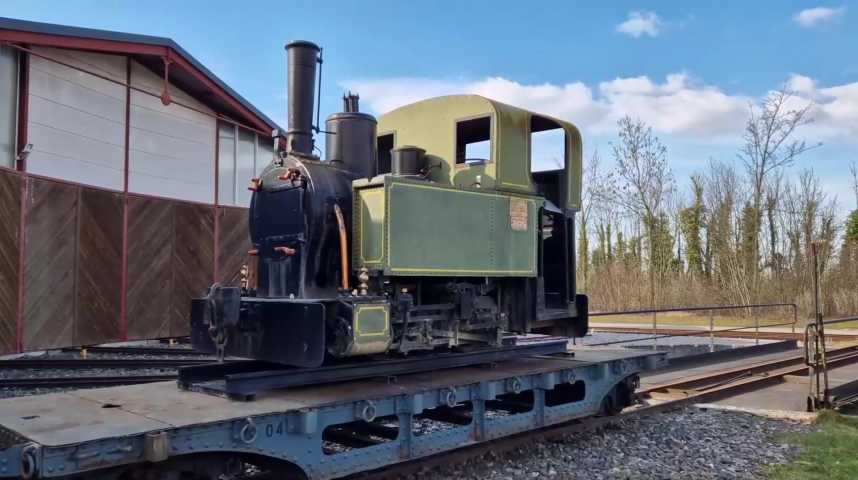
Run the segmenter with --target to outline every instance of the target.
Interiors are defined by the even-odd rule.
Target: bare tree
[[[852,178],[852,183],[853,193],[855,197],[856,209],[858,209],[858,162],[853,160],[850,166],[850,171]]]
[[[619,120],[619,141],[613,145],[613,152],[619,175],[623,182],[620,200],[623,205],[642,219],[655,217],[663,212],[662,207],[674,185],[673,177],[668,164],[666,147],[653,134],[651,128],[640,120],[634,120],[628,115]]]
[[[750,113],[743,136],[744,144],[739,152],[739,157],[744,164],[751,181],[751,200],[748,205],[752,210],[747,212],[755,217],[749,223],[755,229],[750,240],[754,246],[750,263],[756,264],[759,256],[759,233],[766,182],[772,172],[792,165],[801,154],[819,145],[809,145],[803,140],[793,139],[796,129],[813,121],[810,117],[811,102],[797,108],[790,107],[794,97],[793,92],[783,88],[766,96],[759,105],[750,104]]]
[[[579,275],[579,283],[583,286],[582,290],[586,292],[588,285],[590,260],[589,255],[589,228],[590,218],[592,214],[595,183],[594,178],[598,176],[600,161],[598,150],[594,150],[593,154],[588,161],[585,161],[582,170],[582,180],[583,186],[582,190],[581,209],[578,215],[579,228],[578,229],[578,251],[577,272]]]
[[[605,218],[613,221],[616,209],[616,181],[614,172],[603,170],[600,153],[597,148],[585,163],[583,170],[582,208],[579,214],[578,263],[578,271],[585,289],[588,285],[589,271],[591,261],[590,254],[590,242],[591,228],[594,222],[598,223],[596,230],[605,223]]]
[[[769,174],[778,169],[792,165],[798,156],[820,144],[810,146],[803,140],[792,139],[797,128],[813,121],[808,114],[813,104],[809,103],[796,110],[788,107],[794,93],[784,88],[768,95],[758,106],[750,105],[750,115],[743,134],[744,146],[740,149],[739,157],[743,162],[751,178],[753,191],[753,205],[758,211],[762,204],[765,182]]]
[[[764,198],[767,179],[776,171],[791,166],[800,155],[817,145],[810,146],[803,140],[798,140],[793,138],[798,128],[812,121],[809,115],[812,104],[808,103],[798,108],[792,108],[791,104],[795,103],[793,92],[783,88],[766,96],[759,105],[749,105],[749,116],[743,136],[744,144],[738,155],[745,167],[751,182],[751,197],[743,209],[742,221],[743,225],[742,275],[749,284],[748,289],[755,295],[759,287],[760,234]]]
[[[668,164],[666,147],[654,136],[650,127],[640,120],[626,116],[618,121],[619,139],[613,146],[613,153],[622,187],[617,198],[636,218],[645,227],[649,260],[649,287],[650,305],[655,307],[656,297],[656,271],[661,279],[670,266],[672,254],[672,244],[668,218],[664,208],[674,190],[674,180]]]
[[[619,141],[613,145],[613,153],[621,183],[618,200],[645,228],[651,268],[662,271],[668,266],[671,255],[671,247],[663,244],[666,237],[663,233],[668,228],[665,207],[674,189],[674,179],[668,164],[666,147],[653,134],[651,128],[643,122],[626,116],[619,121]]]

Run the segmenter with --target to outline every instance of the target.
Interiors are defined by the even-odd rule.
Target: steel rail
[[[713,372],[708,374],[718,386],[700,391],[689,391],[686,396],[627,410],[619,415],[586,418],[547,427],[462,448],[428,457],[346,477],[352,480],[386,480],[415,474],[422,470],[466,462],[491,452],[496,454],[510,451],[535,441],[550,441],[560,439],[567,436],[589,432],[610,425],[625,421],[674,410],[691,404],[714,401],[783,381],[783,376],[793,374],[798,370],[809,368],[803,364],[804,356],[794,356],[787,359],[765,362],[756,365],[759,369],[755,375],[739,377],[732,382],[726,382],[724,377],[735,369]],[[858,362],[858,346],[838,350],[837,361],[841,364]],[[769,363],[769,375],[763,374],[764,366]],[[793,367],[782,368],[785,362]],[[705,374],[696,380],[703,381]],[[639,393],[644,393],[653,389],[646,389]]]
[[[120,376],[65,377],[25,378],[8,378],[0,379],[0,389],[24,389],[47,388],[78,388],[99,387],[127,385],[174,380],[177,378],[177,374],[163,374],[162,375]]]
[[[798,375],[806,372],[805,355],[802,353],[784,358],[760,362],[743,366],[730,368],[677,379],[666,383],[651,386],[639,391],[637,395],[645,395],[657,392],[671,390],[695,390],[712,386],[733,379],[748,378],[765,374],[767,378],[777,378],[786,375]],[[858,346],[850,346],[829,351],[833,363],[842,364],[858,361]],[[784,374],[779,370],[790,370]]]
[[[151,355],[170,355],[203,356],[215,358],[210,354],[191,349],[182,347],[148,347],[126,346],[91,346],[89,347],[71,347],[63,348],[62,351],[69,352],[76,352],[85,350],[89,353],[110,354],[114,354]]]
[[[149,368],[177,368],[183,366],[211,363],[213,360],[196,358],[188,359],[180,359],[174,358],[160,359],[98,358],[77,359],[35,358],[19,358],[15,359],[0,360],[0,370],[23,369],[61,369],[68,370],[91,369],[114,369],[121,368],[126,369]]]
[[[853,316],[847,317],[832,319],[824,320],[821,322],[825,325],[829,325],[858,321],[858,316]]]
[[[516,345],[478,349],[464,352],[455,352],[372,361],[355,361],[313,368],[297,368],[263,362],[245,360],[196,366],[183,367],[179,369],[179,387],[186,389],[196,389],[226,396],[233,399],[250,400],[256,393],[267,390],[348,381],[369,378],[382,378],[483,364],[492,364],[527,356],[564,354],[567,350],[567,339],[563,337],[521,338]]]
[[[797,340],[785,340],[736,348],[722,349],[711,352],[687,355],[671,358],[667,366],[660,369],[643,372],[642,377],[656,375],[668,372],[682,371],[710,365],[714,365],[741,360],[754,361],[761,356],[779,353],[800,352]]]

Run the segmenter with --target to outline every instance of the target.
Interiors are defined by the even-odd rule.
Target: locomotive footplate
[[[569,358],[572,354],[567,352],[568,338],[537,335],[506,337],[503,347],[482,347],[467,351],[423,354],[405,358],[380,360],[374,359],[360,359],[317,368],[296,368],[260,361],[232,361],[180,368],[178,381],[180,388],[223,396],[238,400],[251,400],[259,392],[276,389],[350,381],[369,378],[383,378],[388,379],[402,375],[469,366],[492,364],[528,356],[557,355]]]

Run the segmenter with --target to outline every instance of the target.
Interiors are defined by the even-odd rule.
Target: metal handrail
[[[858,316],[855,316],[851,317],[846,317],[834,319],[824,320],[821,322],[825,325],[828,325],[841,323],[845,323],[853,321],[858,321]]]
[[[700,311],[710,311],[710,322],[709,328],[710,338],[710,350],[714,350],[714,319],[711,312],[716,310],[791,307],[793,311],[793,318],[792,322],[763,325],[767,327],[790,326],[793,334],[798,320],[798,307],[796,303],[766,303],[764,304],[728,305],[698,306],[694,307],[678,307],[655,309],[644,309],[607,312],[593,312],[588,315],[592,317],[601,316],[611,316],[635,314]],[[590,344],[588,346],[601,346],[652,340],[656,341],[660,338],[673,337],[693,336],[700,333],[696,331],[678,334],[658,334],[658,328],[657,317],[653,318],[653,336],[648,337]],[[716,330],[720,332],[731,332],[755,328],[755,343],[759,345],[759,318],[755,316],[755,324],[751,326],[735,327]]]
[[[610,316],[628,314],[661,313],[668,312],[699,311],[750,308],[783,307],[791,306],[794,312],[794,317],[797,322],[797,316],[798,306],[794,303],[767,303],[763,304],[729,305],[694,306],[695,307],[676,307],[653,309],[628,310],[608,312],[590,312],[588,316]]]

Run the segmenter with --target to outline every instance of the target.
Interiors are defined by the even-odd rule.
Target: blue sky
[[[596,147],[607,159],[617,117],[627,113],[650,122],[668,148],[672,167],[680,179],[704,165],[709,157],[733,161],[749,103],[787,82],[799,92],[799,100],[816,101],[816,122],[799,133],[805,138],[825,144],[802,158],[796,168],[813,168],[846,210],[856,207],[845,174],[849,161],[858,159],[858,65],[852,59],[858,43],[858,3],[837,2],[760,1],[698,2],[581,2],[421,1],[244,2],[198,1],[1,1],[0,16],[171,37],[239,92],[279,122],[285,118],[284,43],[293,39],[309,39],[325,47],[323,115],[339,109],[341,90],[352,87],[361,93],[364,107],[376,113],[421,97],[456,92],[475,92],[569,119],[583,128],[587,153]]]

